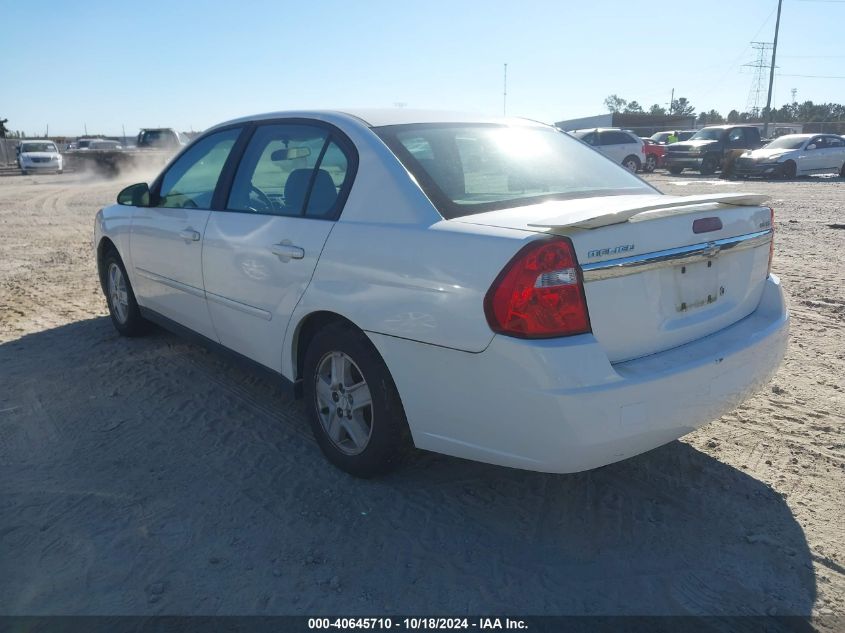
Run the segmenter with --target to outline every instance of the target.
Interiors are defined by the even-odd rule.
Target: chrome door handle
[[[274,254],[279,257],[282,262],[287,262],[291,259],[304,259],[305,251],[300,247],[294,245],[287,240],[285,240],[277,244],[272,245],[270,250]]]
[[[188,241],[199,241],[201,236],[200,237],[200,233],[192,229],[184,229],[186,230],[180,231],[179,235],[183,240]]]

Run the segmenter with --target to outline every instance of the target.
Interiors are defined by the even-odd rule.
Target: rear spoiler
[[[620,196],[615,201],[613,197],[603,198],[602,212],[597,214],[596,209],[581,209],[555,217],[528,223],[530,227],[556,228],[567,227],[589,229],[630,221],[644,221],[672,215],[686,214],[699,211],[698,206],[708,204],[718,204],[736,206],[760,206],[770,198],[767,194],[723,193],[686,196],[671,196],[667,195],[653,196]],[[653,212],[642,218],[634,217],[647,212]]]

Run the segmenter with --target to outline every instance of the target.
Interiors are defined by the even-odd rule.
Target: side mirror
[[[128,186],[118,194],[117,199],[118,204],[126,206],[146,207],[150,206],[150,191],[147,183],[139,183]]]
[[[815,150],[817,146],[815,145],[817,144],[811,144],[806,147],[807,150]]]

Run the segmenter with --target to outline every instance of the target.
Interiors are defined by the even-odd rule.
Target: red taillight
[[[550,239],[531,242],[519,251],[498,276],[485,296],[484,307],[488,323],[495,332],[522,338],[545,338],[565,336],[589,332],[590,326],[580,270],[569,238],[557,237]]]
[[[770,208],[770,225],[772,233],[770,244],[769,253],[768,268],[767,275],[771,275],[771,271],[774,249],[774,231],[775,225],[774,216],[774,212],[773,208]]]

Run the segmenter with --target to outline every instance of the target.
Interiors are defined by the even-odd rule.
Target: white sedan
[[[770,273],[774,220],[761,195],[724,193],[689,197],[667,196],[568,135],[531,121],[399,109],[383,111],[274,113],[235,120],[210,129],[181,152],[152,184],[131,185],[95,217],[95,245],[100,277],[115,328],[127,337],[145,333],[151,321],[232,351],[276,373],[306,398],[308,416],[319,446],[331,462],[354,475],[369,476],[389,470],[413,447],[506,466],[549,472],[574,472],[601,466],[660,446],[731,410],[768,381],[780,363],[787,343],[788,317],[779,279]]]
[[[24,175],[35,172],[41,172],[48,171],[59,174],[63,172],[63,158],[55,144],[51,141],[37,140],[23,140],[18,147],[18,163],[21,170]]]
[[[787,178],[832,173],[845,178],[845,138],[832,134],[792,134],[779,137],[762,148],[746,152],[735,161],[735,173],[739,176],[779,176]]]

